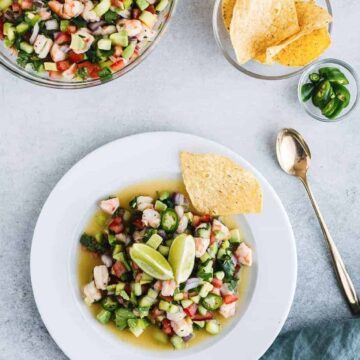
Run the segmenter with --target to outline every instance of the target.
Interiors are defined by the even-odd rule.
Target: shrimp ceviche
[[[67,80],[106,79],[111,78],[112,74],[120,70],[139,56],[144,48],[153,40],[157,33],[155,27],[159,17],[169,4],[169,0],[49,0],[0,0],[0,38],[17,58],[17,63],[26,69],[40,73],[47,72],[51,78]]]
[[[100,201],[99,205],[100,209],[95,218],[102,230],[93,236],[85,232],[79,240],[83,248],[101,259],[102,264],[96,265],[92,270],[92,277],[82,290],[86,304],[101,306],[97,318],[101,324],[114,323],[117,329],[131,333],[136,337],[140,337],[149,326],[157,327],[161,336],[157,341],[172,344],[175,349],[183,349],[200,331],[216,336],[221,330],[221,317],[229,318],[235,315],[241,266],[252,265],[252,249],[243,242],[239,229],[230,229],[217,217],[213,217],[207,214],[196,214],[190,210],[189,201],[181,192],[158,192],[156,198],[144,195],[136,196],[129,204],[120,204],[119,198],[113,197]]]

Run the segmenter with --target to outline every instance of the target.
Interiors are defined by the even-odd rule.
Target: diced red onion
[[[88,24],[88,26],[91,31],[95,31],[96,30],[103,25],[107,24],[106,23],[106,22],[102,20],[100,21],[99,21]]]
[[[164,230],[160,229],[159,231],[158,229],[158,235],[162,237],[163,240],[166,240],[167,238],[166,232]]]
[[[183,338],[184,341],[187,342],[192,339],[193,335],[194,334],[190,334],[184,337]]]
[[[188,291],[195,288],[199,286],[201,282],[201,279],[199,278],[192,278],[188,279],[184,288],[184,291]]]
[[[29,44],[34,44],[35,41],[39,33],[40,27],[39,28],[39,23],[37,22],[34,26],[32,34],[29,41],[31,43]]]
[[[49,20],[45,22],[45,26],[47,30],[51,31],[52,30],[57,30],[59,26],[57,20],[53,19],[51,20]]]

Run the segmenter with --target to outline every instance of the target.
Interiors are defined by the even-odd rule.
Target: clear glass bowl
[[[329,122],[333,123],[343,119],[349,115],[356,107],[358,103],[359,99],[359,82],[358,77],[355,70],[347,63],[337,59],[329,58],[317,61],[311,65],[307,66],[303,72],[298,84],[298,98],[301,105],[304,110],[312,117],[318,120],[325,122]],[[329,119],[322,115],[320,109],[314,106],[311,99],[305,102],[302,101],[301,94],[301,89],[302,85],[309,82],[309,74],[316,72],[323,67],[335,67],[339,69],[346,76],[350,83],[346,86],[349,91],[351,95],[350,102],[348,106],[334,119]]]
[[[2,41],[0,43],[0,66],[1,66],[14,75],[35,84],[53,88],[64,89],[78,89],[91,87],[103,84],[118,78],[135,68],[138,65],[150,54],[162,37],[175,11],[177,0],[170,0],[168,6],[161,14],[154,28],[154,30],[158,32],[153,41],[149,43],[141,49],[140,55],[132,62],[122,69],[113,74],[112,78],[108,80],[92,79],[81,81],[70,81],[51,79],[46,73],[42,74],[39,74],[33,71],[29,71],[17,65],[16,60],[16,56],[11,55],[10,51],[5,47]]]
[[[255,61],[250,61],[242,65],[237,62],[236,56],[232,46],[229,33],[224,24],[222,13],[222,0],[216,0],[213,12],[213,29],[215,38],[218,45],[227,61],[232,64],[235,68],[243,73],[252,77],[264,80],[279,80],[288,78],[300,74],[303,70],[304,67],[288,67],[276,64],[272,65],[267,65],[261,64]],[[332,8],[329,0],[318,0],[317,2],[319,6],[325,7],[332,16]],[[331,34],[332,27],[332,23],[329,26],[329,31]]]

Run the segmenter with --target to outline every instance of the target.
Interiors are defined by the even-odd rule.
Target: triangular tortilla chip
[[[223,0],[222,3],[222,14],[225,26],[228,31],[230,30],[230,26],[232,18],[234,6],[235,6],[236,0]]]
[[[182,173],[185,186],[194,207],[200,214],[223,215],[227,215],[245,213],[259,213],[262,209],[262,191],[259,183],[253,174],[241,167],[231,160],[222,156],[210,154],[194,154],[186,152],[182,152],[180,156]]]
[[[295,0],[237,0],[234,9],[230,29],[230,36],[232,44],[236,54],[237,60],[241,65],[255,57],[257,54],[265,52],[267,48],[277,44],[299,31],[299,27],[295,4]]]

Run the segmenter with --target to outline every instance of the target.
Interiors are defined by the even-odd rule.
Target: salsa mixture
[[[239,275],[242,266],[252,266],[252,251],[243,241],[239,229],[231,229],[224,224],[219,217],[213,217],[207,214],[196,214],[192,211],[188,200],[183,193],[164,191],[153,197],[140,194],[132,199],[129,204],[120,204],[119,197],[111,197],[98,203],[100,210],[96,215],[97,228],[102,229],[94,235],[85,232],[79,240],[83,248],[101,259],[92,269],[92,280],[83,287],[84,301],[90,306],[99,309],[96,317],[101,324],[113,324],[118,330],[127,332],[136,337],[141,336],[147,327],[152,326],[156,328],[156,340],[160,343],[171,343],[175,349],[182,349],[202,331],[215,336],[222,328],[218,317],[229,318],[235,315],[238,298]]]
[[[113,73],[123,68],[137,58],[141,52],[156,35],[154,28],[160,13],[164,11],[169,4],[169,0],[103,0],[97,1],[81,0],[0,0],[0,38],[17,58],[17,63],[24,68],[41,73],[47,72],[51,78],[67,80],[110,79]]]

